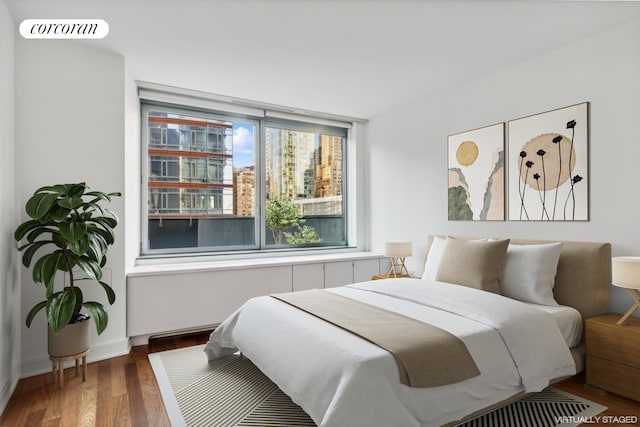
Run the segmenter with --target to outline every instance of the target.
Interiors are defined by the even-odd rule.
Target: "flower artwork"
[[[588,152],[588,102],[511,121],[508,126],[509,150],[509,219],[520,221],[567,221],[588,220]]]
[[[505,181],[504,136],[504,123],[494,125],[448,136],[448,220],[504,220]]]

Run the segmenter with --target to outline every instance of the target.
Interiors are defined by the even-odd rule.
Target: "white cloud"
[[[245,127],[235,127],[233,134],[233,146],[234,154],[249,155],[253,155],[254,143],[253,132]]]
[[[249,125],[235,125],[233,131],[233,161],[234,167],[242,167],[254,164],[254,137],[253,126]]]

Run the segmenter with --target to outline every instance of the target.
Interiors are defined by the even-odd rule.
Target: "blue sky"
[[[233,163],[234,167],[244,167],[254,164],[254,126],[252,125],[234,122],[233,125]]]

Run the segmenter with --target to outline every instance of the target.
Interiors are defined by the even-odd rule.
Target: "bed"
[[[608,311],[611,248],[609,243],[528,240],[482,239],[463,237],[430,236],[427,242],[427,256],[423,280],[403,278],[364,282],[325,290],[334,296],[357,301],[423,322],[454,336],[463,341],[480,374],[440,385],[415,387],[403,384],[398,373],[402,366],[395,355],[375,344],[286,302],[271,296],[258,297],[248,301],[213,332],[204,350],[210,359],[223,357],[239,350],[299,405],[321,426],[432,426],[453,425],[529,392],[539,391],[548,385],[582,370],[584,365],[582,329],[584,319]],[[550,294],[538,293],[553,300],[546,304],[520,300],[465,284],[460,287],[460,274],[480,281],[497,275],[507,291],[508,275],[524,269],[528,279],[551,276]],[[496,248],[499,244],[506,248],[502,261],[473,255],[479,246]],[[537,257],[553,267],[552,275],[531,261]]]

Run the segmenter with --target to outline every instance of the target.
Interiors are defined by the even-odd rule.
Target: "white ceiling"
[[[520,1],[258,0],[4,0],[17,23],[30,18],[100,18],[108,22],[111,31],[105,39],[78,42],[123,55],[132,78],[298,108],[366,118],[421,97],[526,60],[534,56],[640,17],[640,2]]]

